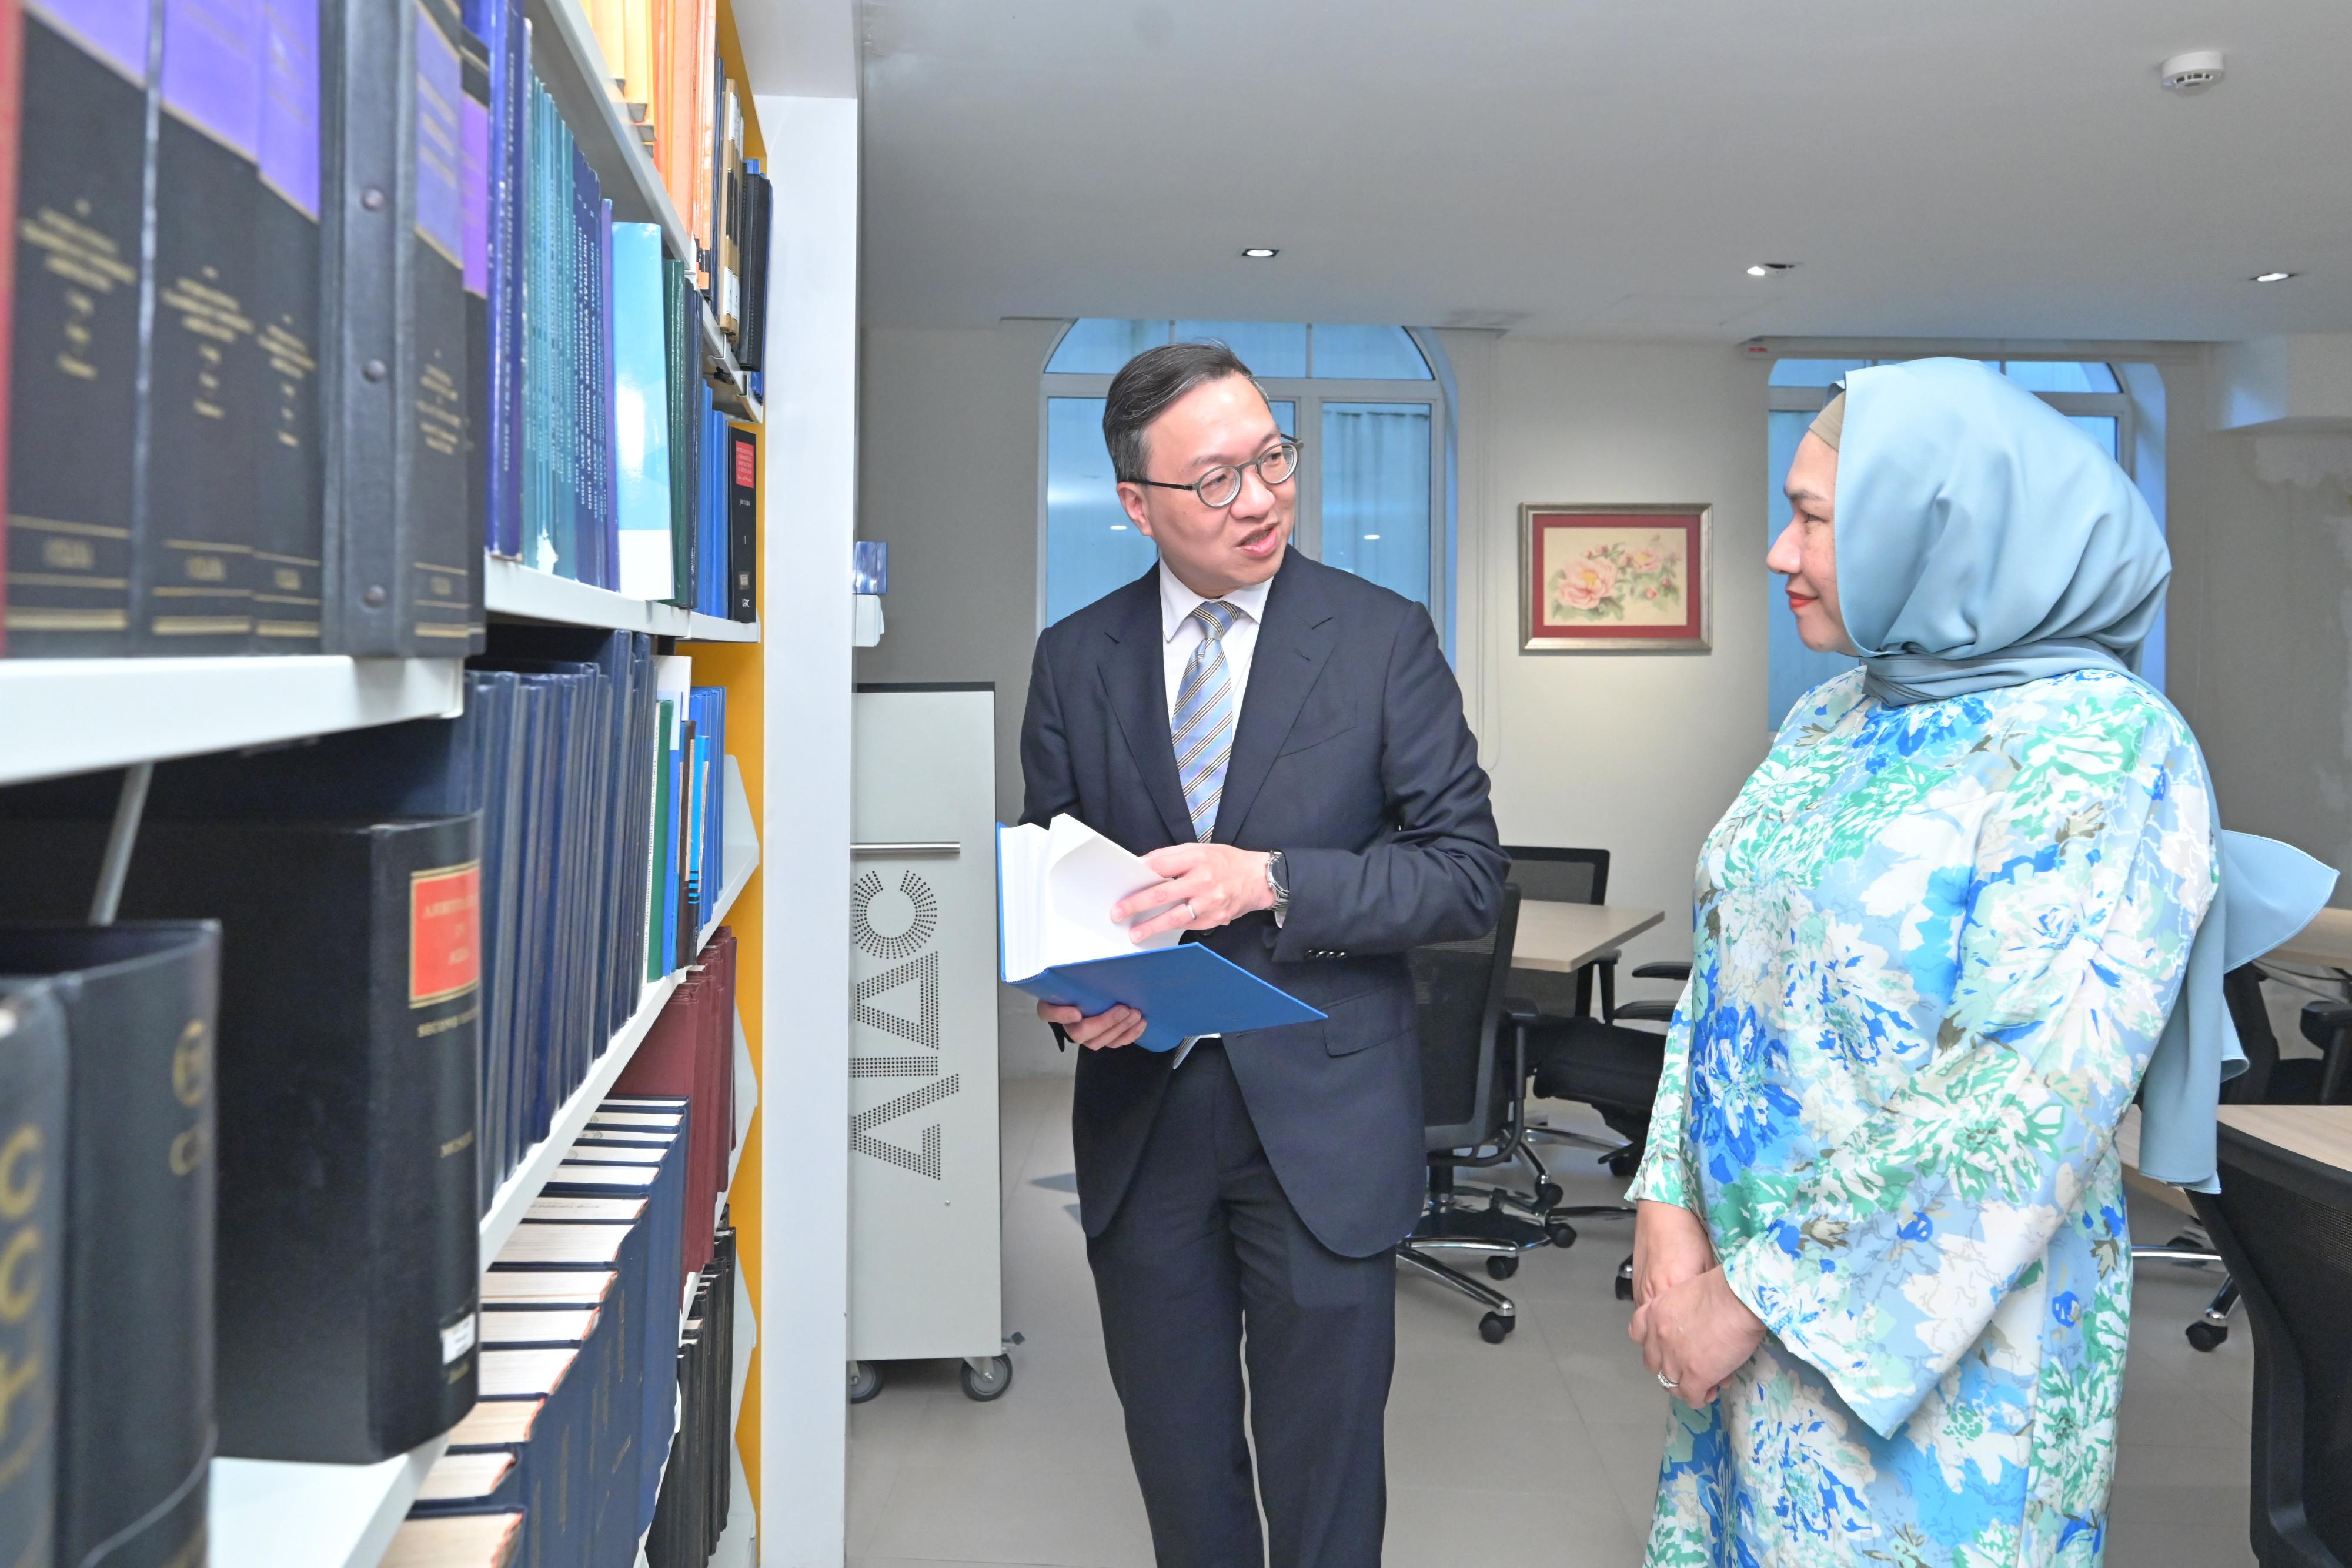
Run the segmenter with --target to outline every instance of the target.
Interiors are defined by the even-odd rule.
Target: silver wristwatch
[[[1278,928],[1286,924],[1290,897],[1286,859],[1282,851],[1271,852],[1265,864],[1266,882],[1274,899],[1272,913]]]

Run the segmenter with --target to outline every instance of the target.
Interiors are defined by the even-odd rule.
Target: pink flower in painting
[[[1660,570],[1663,558],[1658,549],[1654,545],[1635,548],[1629,550],[1626,563],[1628,570],[1637,574],[1646,574]]]
[[[1563,570],[1555,580],[1557,599],[1572,609],[1593,610],[1615,590],[1617,580],[1617,570],[1613,562],[1604,556],[1590,559]]]
[[[1652,587],[1645,591],[1645,599],[1655,601],[1659,594],[1659,588]]]

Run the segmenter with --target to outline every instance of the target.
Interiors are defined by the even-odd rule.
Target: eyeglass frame
[[[1271,492],[1280,484],[1288,484],[1297,476],[1297,462],[1303,455],[1303,441],[1290,435],[1278,438],[1275,450],[1247,463],[1218,465],[1190,484],[1152,481],[1141,478],[1123,482],[1155,487],[1191,490],[1202,507],[1219,510],[1228,509],[1238,502],[1246,487],[1245,475],[1255,471],[1261,484]],[[1200,489],[1213,474],[1226,470],[1235,472],[1237,482],[1234,497],[1223,504],[1209,503]],[[1291,450],[1294,465],[1292,471],[1280,481],[1269,481],[1263,473],[1264,465],[1272,460],[1285,446]]]

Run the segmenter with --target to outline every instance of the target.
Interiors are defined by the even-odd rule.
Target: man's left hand
[[[1635,1312],[1628,1333],[1641,1343],[1646,1366],[1674,1385],[1673,1392],[1686,1405],[1698,1409],[1712,1402],[1723,1385],[1759,1348],[1767,1333],[1762,1322],[1734,1292],[1719,1265],[1664,1291]]]
[[[1274,898],[1265,870],[1271,855],[1218,844],[1196,842],[1172,845],[1142,856],[1145,864],[1164,881],[1121,902],[1111,910],[1111,917],[1121,922],[1155,908],[1160,913],[1131,928],[1130,936],[1138,944],[1167,930],[1213,930],[1251,913],[1273,907]]]

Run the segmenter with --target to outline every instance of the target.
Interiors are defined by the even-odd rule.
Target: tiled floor
[[[1023,1333],[1013,1389],[990,1406],[964,1399],[952,1364],[894,1364],[883,1394],[851,1413],[848,1554],[855,1568],[940,1568],[943,1564],[1110,1568],[1151,1564],[1149,1536],[1108,1374],[1071,1188],[1067,1080],[1013,1080],[1003,1085],[1005,1325]],[[1518,1331],[1500,1347],[1479,1341],[1471,1305],[1422,1281],[1399,1281],[1399,1366],[1389,1408],[1389,1568],[1633,1568],[1651,1511],[1665,1397],[1643,1367],[1610,1281],[1631,1240],[1629,1224],[1592,1221],[1575,1249],[1532,1253],[1508,1286],[1522,1316]],[[2149,1264],[2140,1274],[2107,1563],[2113,1568],[2238,1568],[2252,1562],[2245,1533],[2251,1345],[2243,1324],[2210,1356],[2189,1351],[2179,1331],[2201,1308],[2214,1283],[2201,1271]],[[1612,1202],[1622,1185],[1601,1176],[1568,1179],[1571,1203]],[[2166,1210],[2134,1214],[2145,1236],[2168,1236]],[[1573,1124],[1574,1108],[1550,1107],[1554,1124]],[[1587,1168],[1566,1153],[1558,1166]]]

